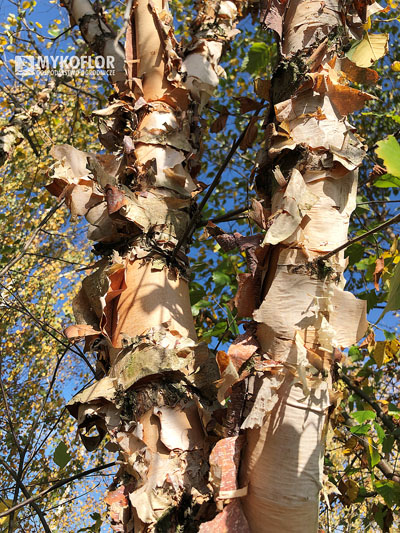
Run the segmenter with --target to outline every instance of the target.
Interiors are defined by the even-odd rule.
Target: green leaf
[[[388,294],[388,299],[387,304],[385,308],[381,314],[377,322],[379,322],[385,314],[389,311],[394,311],[400,309],[400,262],[397,264],[392,277],[390,280],[390,288]]]
[[[390,454],[393,448],[395,438],[394,435],[388,435],[384,440],[382,444],[382,452],[385,454]]]
[[[361,350],[356,346],[351,346],[349,349],[348,354],[353,363],[364,358],[363,357]]]
[[[389,403],[388,410],[388,414],[391,416],[398,418],[400,417],[400,410],[398,407],[391,403]]]
[[[233,335],[237,336],[239,335],[239,331],[236,320],[233,316],[231,311],[228,305],[225,304],[224,306],[226,310],[228,317],[229,328]]]
[[[48,34],[52,36],[53,37],[58,37],[61,31],[59,28],[54,28],[56,29],[50,29],[48,30]]]
[[[246,57],[245,58],[242,65],[242,70],[249,72],[250,74],[254,74],[258,73],[263,70],[266,70],[266,65],[268,60],[269,54],[269,48],[267,44],[263,42],[254,42],[251,46]]]
[[[383,330],[384,335],[386,340],[392,340],[396,339],[396,337],[395,333],[387,331],[388,330]]]
[[[376,418],[376,414],[374,411],[368,410],[364,410],[362,411],[357,411],[353,413],[351,413],[351,417],[361,424],[365,422],[370,420],[374,420]]]
[[[193,305],[191,307],[192,312],[193,316],[197,316],[199,313],[201,309],[205,308],[210,306],[210,302],[206,300],[202,299],[203,300],[200,300]]]
[[[392,507],[394,505],[400,505],[400,484],[395,482],[391,480],[380,480],[375,482],[374,486],[377,491],[383,498],[388,507]]]
[[[377,433],[379,443],[382,443],[384,440],[386,435],[384,429],[375,421],[374,420],[373,425]]]
[[[54,461],[61,469],[65,467],[72,458],[72,456],[68,453],[68,449],[65,443],[64,442],[60,442],[56,448],[54,452],[53,459]]]
[[[368,438],[368,456],[370,468],[374,468],[375,465],[379,463],[380,459],[380,455],[372,438]]]
[[[216,286],[229,286],[231,281],[230,277],[226,274],[224,272],[218,271],[214,271],[212,275],[212,278]]]
[[[351,266],[360,261],[362,258],[364,254],[365,248],[362,244],[358,243],[354,243],[347,248],[345,252],[345,256],[349,258],[349,265]]]
[[[373,186],[380,188],[399,187],[400,185],[400,178],[396,178],[398,177],[391,175],[393,174],[386,173],[373,182]]]
[[[86,531],[94,533],[100,533],[102,522],[101,516],[99,513],[95,512],[90,515],[90,516],[95,522],[94,524],[88,527],[82,528],[77,531],[77,533],[80,533]]]
[[[377,155],[383,160],[388,173],[396,177],[400,178],[400,146],[396,139],[392,134],[384,140],[377,142],[378,147],[376,150]]]
[[[353,434],[358,435],[364,435],[368,434],[368,433],[371,428],[370,424],[362,424],[364,425],[359,425],[350,427],[350,430]]]

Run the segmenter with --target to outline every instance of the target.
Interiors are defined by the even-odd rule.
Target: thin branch
[[[115,38],[114,42],[116,47],[119,45],[119,41],[121,38],[125,33],[128,27],[130,17],[132,8],[133,0],[128,0],[125,10],[123,22],[123,24],[121,28]]]
[[[361,202],[356,204],[357,206],[371,204],[377,204],[396,203],[400,203],[400,200],[372,200],[374,201]]]
[[[328,253],[318,258],[318,261],[325,261],[337,253],[351,245],[357,242],[361,241],[365,238],[377,232],[386,228],[391,225],[400,221],[400,214],[396,215],[384,223],[350,240]]]
[[[247,211],[248,211],[248,207],[243,207],[228,212],[218,217],[211,219],[211,222],[215,223],[228,221],[237,219],[237,215],[239,215]],[[197,225],[197,227],[205,226],[208,222],[209,221],[205,219],[201,219]]]
[[[342,380],[347,384],[349,388],[365,401],[372,407],[379,417],[384,425],[392,432],[395,439],[400,443],[400,439],[395,433],[396,426],[390,418],[390,417],[383,412],[380,406],[367,395],[363,390],[358,387],[344,374],[340,371],[339,375]]]
[[[84,361],[91,371],[94,376],[96,374],[95,370],[82,350],[78,346],[71,343],[65,339],[65,341],[57,337],[57,335],[63,336],[62,332],[58,331],[58,330],[37,317],[31,312],[17,294],[14,293],[7,287],[0,282],[0,286],[10,294],[19,303],[19,307],[11,305],[10,303],[4,300],[4,305],[8,308],[13,309],[31,318],[38,326],[42,330],[49,335],[65,348],[67,348],[73,353],[77,355]]]
[[[49,527],[41,509],[34,501],[38,498],[31,497],[29,492],[25,486],[16,472],[0,457],[0,463],[9,473],[14,479],[17,485],[21,490],[24,496],[28,499],[24,501],[28,503],[35,511],[43,526],[45,533],[52,533]],[[17,509],[21,507],[19,504],[7,510],[6,515],[13,514]],[[11,519],[10,521],[10,527],[11,525]]]
[[[201,215],[201,213],[214,190],[218,185],[224,172],[236,151],[239,147],[246,133],[252,122],[253,118],[259,115],[261,108],[258,108],[253,114],[246,127],[232,145],[230,150],[212,182],[199,205],[198,205],[194,214],[184,233],[176,245],[171,255],[171,262],[174,261],[181,247],[184,246],[191,237],[197,226]],[[265,103],[263,99],[261,103]]]
[[[75,480],[80,478],[85,477],[91,474],[111,467],[117,464],[115,461],[105,465],[101,465],[97,467],[91,469],[74,475],[68,478],[63,479],[57,482],[50,487],[42,491],[38,494],[34,496],[30,497],[24,501],[19,503],[11,508],[1,513],[0,514],[0,518],[7,516],[11,513],[16,511],[27,505],[32,505],[36,501],[42,498],[49,493]],[[0,457],[0,461],[3,465],[3,461]],[[45,530],[50,533],[50,530]],[[8,469],[9,468],[4,465]]]
[[[0,272],[0,277],[5,275],[10,269],[12,267],[23,258],[23,257],[39,232],[42,227],[47,224],[48,221],[55,213],[64,203],[64,199],[63,199],[50,209],[46,215],[40,222],[26,242],[22,248],[19,254],[16,255]]]
[[[1,392],[5,408],[7,420],[9,426],[16,446],[21,457],[22,454],[22,449],[19,443],[12,420],[10,411],[7,397],[2,377],[2,367],[3,357],[1,354],[0,359],[0,384]]]
[[[68,351],[67,347],[62,354],[57,358],[57,362],[45,397],[43,400],[40,410],[34,420],[27,439],[23,452],[24,458],[33,440],[34,434],[38,425],[40,421],[50,395],[56,380],[57,373],[63,359]],[[26,472],[26,470],[27,466],[22,470]],[[33,455],[31,459],[35,456]]]
[[[85,264],[71,261],[63,259],[59,257],[47,256],[49,255],[37,253],[25,252],[25,255],[33,256],[51,260],[53,261],[57,261],[62,262],[73,265],[82,266],[88,266]]]
[[[388,462],[382,459],[375,466],[384,474],[386,478],[395,481],[396,483],[400,483],[400,474],[393,469]],[[346,424],[352,427],[357,423],[349,416],[350,415],[343,410],[341,413],[345,420]],[[355,435],[359,441],[362,445],[367,452],[369,448],[369,442],[361,435]]]

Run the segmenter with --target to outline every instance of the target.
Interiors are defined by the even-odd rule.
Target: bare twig
[[[0,384],[1,392],[5,408],[8,425],[9,425],[13,439],[20,455],[20,457],[22,453],[22,449],[17,438],[15,431],[14,424],[13,424],[10,411],[7,397],[3,382],[2,375],[2,354],[0,357]]]
[[[224,222],[236,219],[241,214],[247,211],[248,211],[248,207],[243,207],[228,212],[218,217],[211,219],[211,222],[216,223],[220,222]],[[198,228],[207,224],[208,220],[203,219],[202,218],[197,225]]]
[[[21,490],[24,495],[27,499],[26,501],[35,511],[37,515],[43,526],[45,533],[52,533],[49,527],[41,509],[34,501],[38,498],[31,497],[29,492],[25,486],[22,482],[19,475],[7,464],[7,462],[0,458],[0,463],[9,473],[14,479],[17,485]],[[19,508],[18,505],[7,510],[6,515],[13,514]],[[12,527],[12,522],[10,517],[10,527]]]
[[[328,259],[337,253],[351,245],[357,242],[361,241],[365,238],[377,232],[386,228],[391,225],[400,221],[400,214],[397,215],[388,220],[384,223],[350,240],[328,253],[318,258],[318,261],[324,261]]]
[[[59,208],[64,204],[64,200],[62,200],[51,208],[32,233],[24,245],[21,250],[0,272],[0,277],[5,275],[14,265],[20,261],[25,254],[37,235],[40,231],[43,226],[47,224],[48,220],[52,217]]]
[[[24,501],[19,503],[11,508],[1,513],[0,514],[0,518],[7,516],[11,513],[16,511],[27,505],[32,505],[36,501],[43,498],[47,494],[63,486],[68,483],[80,478],[85,477],[91,474],[111,467],[116,465],[116,462],[112,462],[105,465],[101,465],[99,466],[83,472],[81,472],[70,477],[60,480],[50,487],[42,491],[36,495],[28,498]],[[0,458],[1,465],[4,461]],[[50,529],[45,530],[51,533]]]
[[[208,188],[204,196],[199,204],[196,208],[196,210],[191,220],[182,236],[176,245],[171,255],[171,262],[174,261],[181,247],[184,246],[191,237],[197,226],[202,212],[210,197],[214,190],[218,185],[224,172],[236,151],[239,147],[246,133],[252,122],[252,119],[260,114],[261,108],[260,106],[253,114],[246,127],[232,145],[230,150],[212,182]],[[262,99],[262,104],[265,102]]]

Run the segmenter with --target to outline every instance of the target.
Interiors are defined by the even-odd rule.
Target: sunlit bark
[[[257,336],[266,362],[282,365],[257,374],[253,385],[256,395],[255,402],[242,426],[246,431],[247,442],[241,467],[241,486],[248,486],[248,493],[242,502],[252,532],[316,532],[318,528],[318,504],[322,481],[324,438],[332,385],[331,368],[341,349],[360,340],[367,328],[365,303],[344,290],[343,272],[346,265],[343,250],[324,261],[324,255],[346,242],[350,216],[356,204],[357,172],[364,155],[364,145],[345,116],[361,108],[370,95],[348,87],[358,68],[343,56],[342,48],[351,38],[362,36],[361,21],[352,3],[309,1],[287,2],[271,1],[264,22],[280,36],[281,60],[275,72],[271,88],[272,107],[266,132],[266,147],[259,157],[257,188],[260,196],[271,210],[263,245],[268,248],[262,287],[262,302],[253,316],[257,324]]]
[[[113,80],[118,91],[109,107],[95,113],[99,119],[100,140],[114,155],[85,154],[67,146],[56,146],[51,153],[58,160],[49,189],[55,195],[65,197],[72,214],[85,216],[89,224],[89,239],[96,241],[95,250],[101,257],[74,300],[75,325],[67,328],[66,334],[72,341],[85,337],[86,350],[97,352],[97,382],[75,398],[68,408],[77,419],[83,442],[89,450],[95,449],[107,432],[111,438],[110,449],[118,451],[121,462],[120,470],[106,497],[113,529],[119,532],[166,530],[181,525],[189,530],[197,523],[205,522],[216,513],[211,487],[208,482],[208,457],[214,437],[209,436],[211,413],[216,405],[215,381],[219,378],[215,361],[204,344],[197,344],[190,307],[188,284],[188,262],[183,249],[172,257],[172,252],[189,224],[194,197],[202,190],[196,180],[200,157],[198,116],[224,72],[218,65],[224,46],[235,34],[234,26],[240,13],[232,1],[199,3],[197,16],[192,25],[192,41],[186,50],[180,51],[174,37],[167,2],[140,0],[134,3],[127,33],[125,54],[126,76]],[[103,48],[95,51],[107,55],[109,37],[104,40],[104,29],[91,12],[89,3],[74,1],[68,5],[89,43],[103,39]]]

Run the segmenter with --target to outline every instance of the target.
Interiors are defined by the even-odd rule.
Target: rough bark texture
[[[343,48],[351,38],[361,38],[364,19],[377,5],[367,6],[360,2],[272,0],[263,15],[265,25],[276,32],[280,41],[281,59],[275,71],[271,86],[271,107],[266,127],[266,147],[259,155],[256,186],[266,212],[263,265],[264,272],[261,278],[261,303],[253,314],[265,372],[256,372],[251,386],[255,396],[241,428],[247,430],[241,470],[241,487],[249,486],[247,496],[241,501],[252,532],[316,532],[318,528],[318,503],[322,480],[324,430],[330,404],[331,368],[341,349],[358,341],[366,332],[366,303],[343,290],[345,282],[343,274],[346,264],[342,251],[324,262],[323,256],[346,242],[350,216],[356,204],[357,172],[365,153],[363,143],[347,120],[347,115],[361,108],[371,96],[347,85],[362,70],[345,58]]]
[[[113,529],[120,532],[175,531],[180,525],[186,531],[197,530],[199,524],[213,518],[216,513],[212,487],[209,481],[209,452],[218,435],[218,423],[210,416],[217,406],[215,384],[219,376],[215,360],[205,345],[196,343],[188,291],[188,262],[183,250],[172,256],[173,249],[190,222],[195,196],[202,190],[196,179],[199,168],[200,144],[199,114],[224,72],[218,65],[224,46],[236,33],[234,27],[241,10],[231,1],[199,3],[197,16],[191,25],[192,43],[182,51],[174,39],[167,2],[139,0],[134,3],[126,40],[126,76],[113,79],[117,91],[108,107],[95,113],[99,119],[100,140],[113,155],[86,154],[66,145],[53,148],[52,154],[57,160],[49,190],[57,196],[64,197],[73,215],[84,215],[89,223],[88,238],[96,242],[94,249],[101,257],[83,284],[73,303],[77,324],[66,329],[66,334],[72,341],[85,338],[86,350],[97,352],[97,382],[75,398],[68,407],[76,418],[83,442],[88,450],[95,449],[107,433],[111,439],[110,449],[119,452],[121,467],[106,497]],[[116,44],[84,0],[66,3],[88,41],[98,53],[105,54]],[[240,507],[236,505],[240,518],[244,520]]]
[[[260,201],[254,201],[251,217],[266,231],[265,236],[228,235],[210,223],[208,229],[225,251],[237,247],[247,254],[249,273],[239,276],[238,315],[254,317],[227,352],[219,351],[215,362],[204,345],[197,344],[189,307],[186,254],[172,252],[193,215],[193,199],[201,188],[196,181],[200,152],[198,117],[223,72],[218,65],[224,44],[232,38],[242,2],[211,1],[198,4],[198,14],[191,27],[193,42],[181,51],[174,38],[167,5],[140,0],[134,4],[126,41],[126,77],[116,83],[117,92],[107,109],[97,111],[101,141],[114,155],[85,154],[65,145],[52,149],[57,162],[49,191],[65,198],[73,215],[84,215],[89,223],[89,239],[96,241],[95,250],[101,257],[73,302],[77,324],[65,330],[70,339],[86,338],[86,349],[97,352],[97,382],[74,399],[68,408],[77,419],[85,447],[95,449],[108,432],[111,448],[120,453],[121,468],[106,498],[114,531],[222,531],[231,533],[316,532],[318,521],[318,497],[321,484],[324,427],[330,401],[331,367],[338,350],[357,341],[366,332],[365,304],[343,290],[345,261],[342,251],[324,262],[323,256],[346,241],[350,215],[355,206],[357,175],[364,153],[364,146],[345,117],[372,97],[347,86],[363,71],[344,58],[342,50],[352,36],[361,37],[364,18],[377,7],[360,2],[272,0],[266,4],[262,17],[264,24],[276,32],[281,42],[281,59],[271,83],[271,109],[267,119],[265,148],[258,157],[256,183]],[[230,399],[224,421],[214,413],[227,395]],[[88,4],[75,1],[82,9],[75,18],[82,23]],[[97,436],[88,432],[96,426]]]

